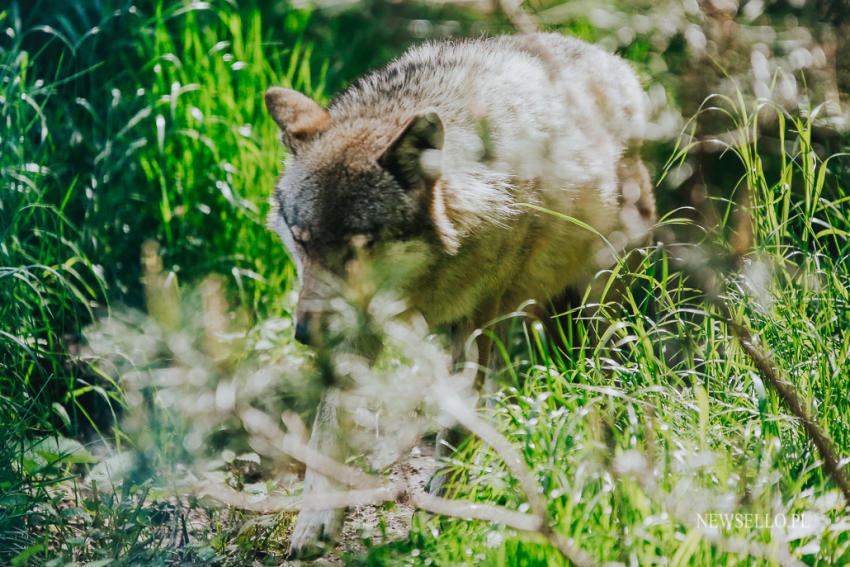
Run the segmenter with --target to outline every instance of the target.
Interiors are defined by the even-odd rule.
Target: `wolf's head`
[[[298,340],[307,343],[315,337],[330,291],[329,278],[345,279],[347,265],[356,257],[369,259],[392,250],[391,243],[423,241],[439,253],[454,254],[459,245],[446,214],[440,182],[439,152],[443,142],[443,123],[434,112],[426,112],[404,116],[375,116],[335,121],[332,115],[313,100],[293,90],[274,87],[266,91],[265,100],[269,112],[282,131],[281,140],[289,151],[285,169],[273,196],[270,223],[285,243],[298,268],[301,288],[296,314]]]

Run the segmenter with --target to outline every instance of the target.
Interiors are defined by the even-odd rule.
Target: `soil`
[[[390,506],[359,506],[347,512],[339,539],[334,548],[321,557],[310,561],[294,560],[282,562],[282,567],[293,567],[334,566],[345,565],[342,556],[366,551],[365,540],[377,544],[402,540],[408,537],[414,509],[408,502],[397,502]],[[423,447],[417,447],[412,450],[410,455],[392,466],[389,473],[389,479],[393,484],[406,482],[410,491],[423,490],[436,468],[436,462],[430,450]]]

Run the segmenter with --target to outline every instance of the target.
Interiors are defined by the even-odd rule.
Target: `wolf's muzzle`
[[[305,345],[310,345],[311,334],[310,329],[310,318],[308,314],[303,314],[298,320],[295,330],[295,339],[299,342]]]

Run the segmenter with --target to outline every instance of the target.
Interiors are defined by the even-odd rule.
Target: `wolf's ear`
[[[283,142],[291,151],[296,152],[299,145],[310,140],[314,136],[326,130],[330,126],[331,118],[327,111],[310,98],[296,91],[279,87],[270,87],[265,94],[265,102],[269,113],[281,129]]]
[[[414,194],[427,206],[435,228],[447,252],[451,254],[456,253],[459,245],[457,233],[449,217],[442,185],[439,164],[434,160],[429,160],[429,151],[431,157],[438,157],[437,151],[442,149],[444,138],[443,124],[436,112],[414,116],[378,159],[378,164],[392,175],[404,189]]]
[[[423,164],[423,154],[429,150],[441,150],[443,143],[443,126],[439,117],[434,113],[416,115],[404,128],[378,159],[379,165],[393,175],[402,187],[411,191],[429,190],[439,177],[441,173],[436,170],[435,164]]]

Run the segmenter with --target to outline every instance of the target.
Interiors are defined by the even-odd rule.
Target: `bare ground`
[[[368,540],[375,544],[402,540],[408,537],[414,509],[409,503],[397,502],[390,507],[369,505],[357,507],[347,513],[339,539],[334,548],[322,557],[311,561],[291,560],[282,562],[282,567],[291,567],[336,566],[345,564],[342,558],[345,554],[353,554],[367,550],[364,541]],[[436,462],[429,449],[420,446],[413,449],[410,455],[392,466],[389,475],[390,481],[394,483],[406,482],[411,490],[423,489],[436,469]]]

